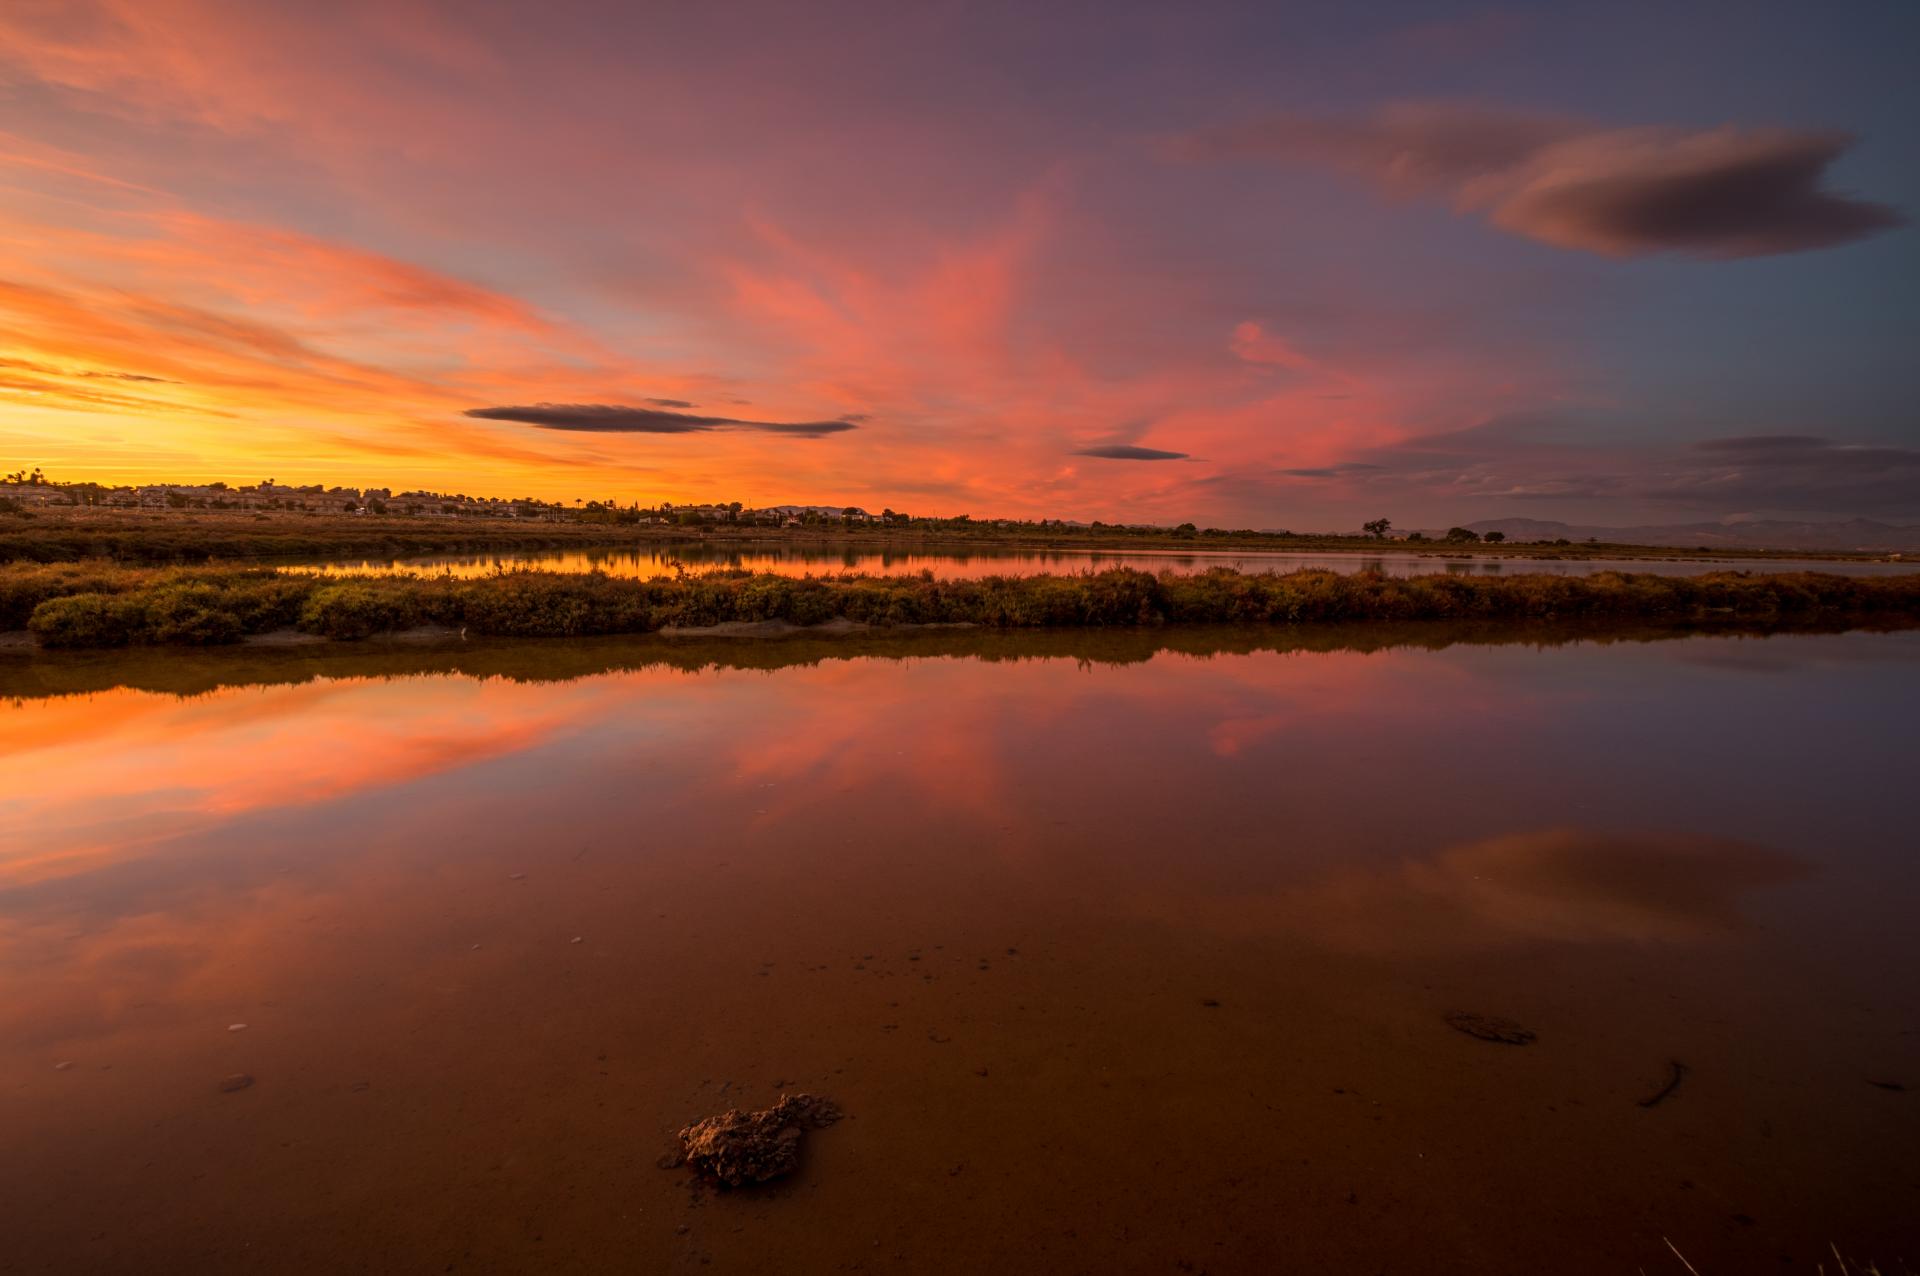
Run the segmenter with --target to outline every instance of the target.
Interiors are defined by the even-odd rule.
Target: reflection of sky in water
[[[1009,870],[1054,879],[1098,861],[1104,886],[1198,892],[1296,887],[1335,865],[1374,875],[1345,896],[1350,906],[1391,883],[1470,911],[1530,910],[1551,888],[1590,880],[1620,910],[1639,894],[1712,895],[1659,872],[1722,869],[1748,885],[1793,878],[1758,848],[1855,862],[1885,854],[1898,803],[1897,756],[1920,698],[1920,639],[1906,635],[1700,640],[1641,645],[1159,657],[1143,665],[854,658],[761,673],[654,669],[538,684],[454,677],[338,678],[181,698],[128,691],[17,702],[1,714],[0,889],[17,924],[50,881],[70,900],[130,869],[158,881],[167,862],[265,820],[323,864],[343,851],[323,825],[361,825],[349,844],[384,835],[364,818],[367,801],[444,806],[444,845],[496,839],[558,817],[617,839],[636,810],[682,811],[689,835],[801,839],[853,808],[907,836],[926,813],[988,835]],[[1541,920],[1518,928],[1578,935],[1583,927],[1540,903]],[[1541,830],[1633,829],[1625,842]]]
[[[666,1266],[685,1189],[650,1166],[656,1134],[782,1078],[826,1088],[859,1114],[858,1140],[822,1141],[803,1212],[754,1220],[769,1245],[831,1245],[874,1210],[923,1230],[1007,1217],[1077,1183],[1177,1197],[1182,1218],[1218,1208],[1221,1174],[1254,1182],[1272,1167],[1248,1114],[1284,1131],[1304,1186],[1419,1212],[1407,1254],[1429,1250],[1429,1219],[1481,1218],[1525,1190],[1545,1193],[1559,1233],[1581,1201],[1703,1182],[1692,1229],[1726,1226],[1723,1198],[1815,1237],[1885,1224],[1908,1149],[1862,1074],[1909,1075],[1914,879],[1904,747],[1920,704],[1920,633],[1598,644],[1156,656],[1148,661],[838,657],[766,669],[641,667],[547,683],[472,676],[336,676],[179,696],[122,689],[0,703],[0,1087],[24,1101],[0,1108],[0,1193],[20,1206],[22,1252],[66,1254],[79,1237],[114,1237],[148,1269],[191,1270],[200,1228],[313,1256],[351,1219],[395,1218],[393,1243],[436,1254],[442,1217],[534,1270],[553,1245],[517,1231],[529,1209],[583,1208],[564,1234],[586,1243],[643,1222],[649,1271]],[[1439,1021],[1452,1008],[1516,1015],[1542,1034],[1524,1053],[1464,1039]],[[1633,1104],[1681,1057],[1696,1075],[1655,1123]],[[1587,1252],[1618,1245],[1617,1210],[1578,1233]],[[1122,1169],[1145,1128],[1155,1157],[1145,1179]],[[1075,1214],[1119,1228],[1126,1212],[1078,1199]],[[214,1083],[241,1071],[260,1083],[237,1096]]]
[[[650,578],[723,567],[789,575],[850,573],[905,576],[929,572],[940,578],[974,578],[992,575],[1066,574],[1123,567],[1149,571],[1201,572],[1220,567],[1255,572],[1318,568],[1340,572],[1375,571],[1396,577],[1428,574],[1481,575],[1536,573],[1576,576],[1611,570],[1685,576],[1726,569],[1777,571],[1813,570],[1851,574],[1887,574],[1913,571],[1913,564],[1782,560],[1734,562],[1708,559],[1562,560],[1464,555],[1369,554],[1065,550],[998,550],[979,552],[926,552],[722,546],[691,543],[683,545],[652,545],[630,550],[607,549],[437,556],[392,560],[341,561],[324,567],[333,572],[476,576],[516,567],[565,572],[601,571],[619,577]]]

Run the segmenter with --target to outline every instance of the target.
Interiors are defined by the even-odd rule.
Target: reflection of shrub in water
[[[1697,628],[1673,624],[1473,621],[1399,623],[1363,622],[1294,627],[1263,625],[1043,629],[937,628],[818,633],[801,629],[779,639],[613,634],[557,643],[545,639],[305,645],[268,645],[200,651],[180,648],[123,649],[112,661],[66,660],[45,653],[38,659],[0,659],[0,698],[73,694],[128,686],[171,694],[194,694],[223,686],[301,683],[320,676],[357,677],[452,675],[526,682],[550,682],[643,669],[768,671],[856,660],[968,659],[991,663],[1061,660],[1118,667],[1145,663],[1164,653],[1199,656],[1265,653],[1376,653],[1395,650],[1439,651],[1459,645],[1547,647],[1681,642],[1700,634]],[[1722,625],[1713,631],[1719,635],[1836,634],[1849,626],[1833,623],[1789,626]],[[1858,643],[1849,648],[1856,656],[1886,649]]]

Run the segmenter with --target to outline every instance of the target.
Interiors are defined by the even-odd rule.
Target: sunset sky
[[[1523,4],[618,3],[612,0],[9,0],[0,6],[0,471],[40,464],[56,479],[323,482],[561,498],[841,503],[938,513],[1335,529],[1383,515],[1406,527],[1514,516],[1621,524],[1763,516],[1920,520],[1920,76],[1920,8],[1909,0],[1831,5]]]

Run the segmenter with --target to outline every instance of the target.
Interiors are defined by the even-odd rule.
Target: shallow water
[[[1078,573],[1126,567],[1151,572],[1197,573],[1221,567],[1250,572],[1287,572],[1309,567],[1345,573],[1376,571],[1390,576],[1543,574],[1581,576],[1608,570],[1691,576],[1714,570],[1821,571],[1854,576],[1912,572],[1914,564],[1832,560],[1724,560],[1705,556],[1681,559],[1547,559],[1480,554],[1219,552],[996,549],[960,552],[688,544],[650,543],[629,549],[609,548],[332,561],[320,569],[340,574],[378,574],[482,576],[503,570],[526,569],[572,573],[599,571],[618,577],[650,579],[686,572],[730,568],[794,576],[848,573],[897,576],[928,574],[943,579]]]
[[[1920,1034],[1910,740],[1920,705],[1920,632],[1532,645],[1434,630],[1285,651],[1238,637],[963,636],[927,643],[674,646],[660,640],[467,648],[0,662],[0,883],[0,1271],[1274,1271],[1679,1272],[1666,1237],[1702,1272],[1809,1271],[1840,1249],[1887,1265],[1920,1249]],[[810,1136],[798,1176],[755,1192],[708,1193],[654,1162],[681,1123],[789,1089],[832,1096],[849,1119]],[[1476,1041],[1444,1022],[1456,1009],[1516,1020],[1539,1035],[1524,1047]]]

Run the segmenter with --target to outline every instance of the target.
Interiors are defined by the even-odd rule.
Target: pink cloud
[[[1241,323],[1234,330],[1230,348],[1237,357],[1249,363],[1275,366],[1299,372],[1312,371],[1315,366],[1314,362],[1280,337],[1266,332],[1260,323],[1250,320]]]

